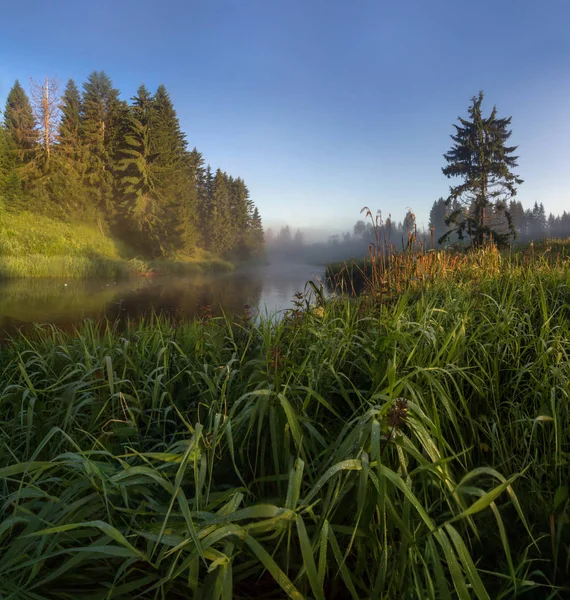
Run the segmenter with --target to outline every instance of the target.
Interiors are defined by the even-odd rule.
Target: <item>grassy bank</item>
[[[4,213],[0,214],[0,278],[33,277],[74,278],[89,278],[94,277],[117,278],[144,273],[189,273],[232,269],[233,265],[206,252],[198,250],[195,256],[176,256],[169,260],[146,261],[135,256],[133,251],[101,229],[93,225],[65,223],[31,213]]]
[[[84,325],[75,335],[44,327],[1,348],[0,397],[0,597],[24,599],[119,598],[467,598],[568,598],[570,536],[568,484],[569,473],[570,275],[561,263],[545,262],[535,266],[513,265],[480,276],[409,289],[382,303],[373,297],[337,301],[252,325],[246,314],[238,325],[206,316],[195,324],[142,323],[120,332],[109,326]]]

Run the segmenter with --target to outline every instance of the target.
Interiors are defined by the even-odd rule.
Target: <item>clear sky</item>
[[[7,0],[1,5],[0,94],[1,104],[16,77],[25,85],[29,78],[57,77],[63,85],[70,76],[80,85],[92,70],[105,70],[126,99],[132,96],[142,80],[151,89],[163,82],[170,93],[191,146],[197,146],[207,161],[245,179],[267,225],[285,221],[294,226],[349,229],[365,204],[401,219],[409,206],[425,225],[432,202],[447,193],[449,181],[440,173],[454,120],[465,114],[471,97],[483,88],[489,110],[496,103],[500,116],[513,116],[513,142],[519,145],[519,173],[525,181],[517,197],[526,205],[543,201],[548,213],[570,209],[570,0],[403,0],[377,1],[355,0],[105,0],[85,1]]]

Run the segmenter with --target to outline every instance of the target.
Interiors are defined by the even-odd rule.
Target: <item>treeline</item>
[[[268,229],[265,237],[269,259],[275,261],[285,261],[304,262],[321,265],[353,258],[360,258],[366,254],[370,243],[378,243],[384,248],[397,251],[411,247],[430,246],[429,233],[418,230],[415,213],[408,209],[402,221],[393,221],[390,215],[384,219],[380,211],[374,215],[369,213],[366,219],[357,220],[351,231],[330,235],[326,241],[308,243],[302,231],[298,229],[293,234],[293,229],[288,225],[283,226],[276,233]]]
[[[345,260],[351,257],[360,257],[366,254],[370,244],[378,244],[383,248],[393,251],[422,248],[427,249],[440,247],[439,239],[451,229],[444,221],[450,214],[461,208],[458,203],[451,203],[447,207],[445,199],[441,198],[432,205],[427,228],[418,222],[414,213],[408,209],[402,220],[393,220],[391,214],[384,218],[380,211],[356,222],[351,231],[330,235],[325,242],[307,243],[301,230],[297,229],[294,234],[290,225],[283,226],[276,233],[271,229],[267,230],[265,237],[270,260],[290,260],[321,264]],[[509,218],[516,233],[515,243],[521,243],[548,238],[570,238],[570,213],[564,212],[561,216],[546,215],[543,204],[535,203],[533,208],[525,210],[520,202],[511,200],[508,211],[489,209],[487,218],[495,232],[506,233],[510,231]],[[454,232],[446,241],[444,245],[452,245],[458,243],[469,243],[469,240],[460,240]]]
[[[508,231],[510,221],[515,234],[515,243],[521,243],[548,238],[570,238],[570,213],[565,211],[560,215],[555,215],[551,213],[547,215],[543,203],[535,202],[532,209],[525,209],[520,201],[510,200],[506,210],[496,214],[491,209],[489,218],[493,220],[494,229]],[[453,205],[448,207],[444,199],[440,198],[431,207],[429,221],[429,227],[433,229],[434,236],[436,240],[442,236],[450,229],[445,222],[446,217],[458,208]]]
[[[61,96],[53,82],[48,79],[39,84],[31,83],[29,96],[17,80],[8,95],[0,129],[0,205],[7,211],[29,211],[68,221],[92,222],[110,231],[141,254],[154,257],[183,253],[192,255],[198,247],[218,255],[240,259],[254,258],[263,255],[264,243],[261,218],[243,179],[234,177],[219,169],[214,172],[197,149],[189,150],[170,96],[162,84],[153,94],[142,84],[130,102],[124,101],[106,73],[94,71],[80,89],[70,78]]]

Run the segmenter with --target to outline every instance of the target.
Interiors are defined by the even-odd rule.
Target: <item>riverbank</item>
[[[5,212],[0,215],[0,278],[34,277],[41,278],[122,278],[134,275],[169,274],[185,274],[197,272],[228,271],[234,268],[231,262],[218,258],[198,248],[193,256],[175,256],[170,259],[146,260],[136,256],[132,249],[115,239],[101,228],[92,225],[60,222],[37,214],[25,213],[12,214]]]
[[[0,597],[63,598],[88,594],[93,598],[168,597],[247,598],[470,598],[565,598],[570,588],[567,559],[570,546],[568,471],[570,416],[570,274],[565,263],[547,262],[506,266],[483,274],[406,290],[396,298],[323,299],[311,308],[302,297],[285,319],[252,322],[247,312],[233,322],[204,314],[194,322],[156,320],[136,323],[119,332],[110,324],[85,323],[75,334],[42,327],[3,346],[0,376],[0,481]]]
[[[424,289],[430,286],[444,283],[457,284],[472,284],[477,280],[484,279],[506,270],[513,272],[526,268],[566,268],[570,262],[570,239],[549,239],[516,247],[511,247],[500,251],[494,246],[485,247],[475,250],[438,249],[425,251],[413,248],[408,251],[398,251],[385,248],[371,247],[366,257],[327,264],[325,275],[328,285],[337,292],[358,295],[364,292],[377,296],[390,297],[409,289]]]

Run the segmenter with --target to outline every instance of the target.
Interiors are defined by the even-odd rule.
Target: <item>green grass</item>
[[[281,320],[263,319],[254,325],[246,316],[238,323],[208,318],[192,323],[142,322],[119,331],[110,324],[85,323],[74,335],[44,326],[0,348],[0,597],[28,600],[86,598],[307,598],[460,599],[568,598],[570,539],[568,482],[570,470],[570,273],[561,263],[542,262],[533,266],[519,265],[453,281],[447,278],[416,290],[414,285],[388,302],[369,296],[353,300],[342,299],[291,312]]]
[[[34,277],[45,278],[118,278],[140,273],[153,272],[162,274],[203,272],[231,270],[234,265],[199,249],[194,256],[180,256],[154,261],[147,261],[135,256],[133,250],[115,239],[97,226],[78,223],[67,223],[30,213],[12,213],[2,212],[0,216],[0,278]]]

